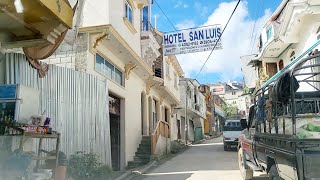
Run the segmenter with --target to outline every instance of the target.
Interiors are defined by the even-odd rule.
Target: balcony
[[[280,25],[278,22],[274,21],[270,22],[268,22],[263,29],[259,39],[259,54],[258,58],[260,59],[260,57],[269,58],[274,58],[279,56],[290,44],[286,43],[283,43],[279,38],[279,31]]]
[[[64,0],[53,1],[51,0],[2,0],[0,3],[0,40],[2,48],[9,48],[32,47],[54,44],[59,36],[66,30],[72,28],[73,11],[68,1]]]
[[[159,50],[160,48],[160,44],[157,40],[155,36],[159,36],[154,32],[156,31],[152,28],[151,23],[147,23],[146,25],[142,25],[141,34],[141,39],[142,57],[149,66],[151,68],[153,67],[153,63],[161,54]]]
[[[280,36],[281,40],[287,43],[296,43],[300,41],[300,37],[299,33],[304,31],[306,24],[315,24],[319,22],[320,20],[320,2],[317,0],[303,0],[301,1],[289,1],[284,11],[284,15],[285,17],[281,23],[280,34]]]

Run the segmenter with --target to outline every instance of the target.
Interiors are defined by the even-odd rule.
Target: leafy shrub
[[[78,152],[74,155],[71,155],[67,172],[69,177],[76,180],[105,180],[109,179],[112,175],[112,171],[111,168],[99,162],[96,154],[92,153],[87,154],[83,152]]]

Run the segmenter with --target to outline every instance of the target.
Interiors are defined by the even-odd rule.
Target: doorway
[[[266,63],[267,73],[268,76],[271,77],[277,73],[277,63]]]
[[[143,91],[141,94],[141,131],[142,135],[148,135],[148,128],[147,107],[148,106],[147,103],[147,98],[145,93]]]
[[[109,107],[110,127],[111,146],[111,150],[112,168],[114,171],[119,171],[120,169],[120,159],[121,153],[120,155],[121,149],[121,138],[120,134],[121,134],[120,108],[120,99],[114,96],[110,95],[109,98]]]
[[[177,135],[177,139],[181,139],[181,123],[180,125],[181,121],[179,120],[177,120],[177,128],[178,132]]]

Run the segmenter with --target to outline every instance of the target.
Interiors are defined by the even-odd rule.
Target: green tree
[[[225,104],[222,106],[223,110],[227,116],[238,115],[238,108],[235,106],[229,104]]]

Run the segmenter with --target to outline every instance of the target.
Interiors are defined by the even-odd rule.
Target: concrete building
[[[204,134],[208,135],[213,133],[214,122],[213,113],[214,103],[210,89],[210,87],[206,85],[202,85],[199,87],[199,91],[203,94],[205,98],[206,110],[206,118],[204,120]]]
[[[237,106],[239,103],[237,98],[243,94],[243,85],[237,82],[229,82],[227,83],[220,83],[210,84],[208,85],[213,94],[217,95],[224,99],[224,101],[228,104],[233,106]]]
[[[224,122],[224,121],[226,118],[226,114],[223,109],[223,108],[226,104],[222,98],[220,96],[212,94],[212,98],[214,103],[213,110],[213,120],[212,124],[213,132],[216,133],[223,131],[221,127]]]
[[[240,57],[241,61],[240,60],[241,65],[241,69],[244,76],[244,85],[250,89],[248,90],[251,90],[255,88],[259,83],[259,70],[261,66],[262,63],[261,62],[257,60],[258,55],[256,54],[252,54],[254,55],[248,55],[242,56]]]
[[[191,142],[199,140],[203,138],[204,132],[204,121],[206,118],[206,104],[205,97],[199,90],[200,85],[198,81],[194,79],[186,78],[181,78],[180,81],[181,106],[178,111],[178,118],[180,121],[180,127],[181,137],[182,141],[191,141]]]
[[[180,122],[175,114],[174,108],[180,106],[180,93],[179,78],[183,76],[183,71],[175,56],[163,56],[161,49],[162,33],[154,29],[150,24],[151,12],[151,3],[146,0],[126,0],[122,1],[99,0],[95,1],[85,1],[82,12],[82,18],[75,43],[71,45],[63,44],[53,56],[48,58],[45,62],[71,68],[98,76],[103,79],[108,79],[108,90],[109,98],[105,103],[109,103],[109,107],[112,159],[114,170],[123,170],[128,166],[133,167],[142,163],[147,163],[150,158],[170,152],[170,141],[178,139],[180,133],[178,129]],[[141,156],[141,151],[151,151]]]
[[[293,61],[297,61],[300,59],[305,57],[315,49],[319,49],[318,42],[320,38],[320,20],[319,22],[320,14],[319,1],[299,0],[283,0],[283,1],[265,24],[259,37],[258,56],[252,59],[252,61],[259,61],[262,65],[256,65],[259,70],[260,85],[288,65]]]

